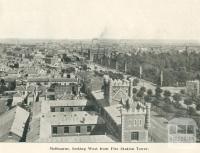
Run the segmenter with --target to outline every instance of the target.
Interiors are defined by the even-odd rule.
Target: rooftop
[[[74,78],[55,78],[41,77],[31,77],[30,79],[29,77],[27,81],[30,82],[76,82],[78,81]]]
[[[103,124],[105,123],[103,119],[95,112],[91,111],[88,112],[84,111],[80,111],[78,112],[53,112],[46,114],[42,114],[42,119],[41,119],[44,124],[48,122],[48,124],[55,125],[76,125],[93,124]]]
[[[57,137],[53,137],[44,139],[40,139],[39,142],[52,143],[63,143],[61,142],[70,143],[96,143],[94,142],[103,143],[107,143],[105,142],[109,143],[116,142],[116,140],[112,140],[114,139],[110,136],[108,135],[84,135],[82,136],[69,136]]]
[[[45,102],[47,102],[49,106],[85,106],[89,104],[91,104],[91,102],[90,102],[86,99],[76,99],[74,100],[49,100]]]
[[[122,105],[120,104],[114,104],[116,105],[112,105],[110,106],[104,107],[105,111],[110,115],[117,125],[120,125],[121,123],[121,111]]]
[[[197,126],[196,122],[192,119],[190,118],[185,118],[179,117],[181,118],[175,118],[171,120],[168,122],[169,124],[180,125],[192,125]]]
[[[6,112],[0,116],[0,137],[9,132],[11,132],[21,137],[23,136],[24,127],[27,120],[29,116],[29,112],[28,112],[22,108],[18,106],[17,106]]]

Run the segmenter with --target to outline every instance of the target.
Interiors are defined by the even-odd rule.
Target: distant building
[[[171,120],[170,120],[168,124],[168,142],[173,143],[195,143],[196,141],[196,135],[197,125],[195,121],[193,119],[189,118],[175,118]]]
[[[199,83],[200,85],[199,80],[195,80],[193,81],[187,81],[186,84],[186,91],[188,95],[193,96],[193,95],[198,96],[199,94],[199,86],[200,88]]]
[[[0,116],[0,141],[7,142],[17,142],[22,141],[24,135],[25,129],[26,124],[29,117],[29,112],[28,112],[22,108],[18,106],[16,107],[15,107],[1,115]]]

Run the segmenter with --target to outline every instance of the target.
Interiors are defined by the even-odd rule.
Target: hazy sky
[[[71,38],[75,39],[84,38],[95,38],[99,37],[104,38],[120,38],[124,39],[128,38],[135,39],[195,39],[200,40],[200,0],[0,0],[0,38]]]

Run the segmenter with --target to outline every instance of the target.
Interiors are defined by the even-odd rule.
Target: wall
[[[131,137],[131,133],[134,132],[139,132],[139,137],[138,141],[135,142],[147,142],[148,140],[148,130],[145,129],[145,115],[141,114],[140,115],[134,114],[123,114],[122,119],[122,142],[132,142]],[[141,123],[140,125],[140,121],[141,119]],[[135,123],[136,120],[136,125]]]
[[[105,125],[103,124],[97,124],[95,125],[64,125],[60,126],[60,125],[58,126],[54,125],[56,126],[52,126],[52,129],[54,128],[53,127],[57,127],[57,134],[53,134],[53,130],[52,133],[52,136],[68,136],[72,135],[70,136],[79,135],[101,135],[105,134]],[[64,133],[64,127],[69,127],[69,133]],[[80,126],[80,133],[76,133],[76,126]],[[91,126],[91,132],[87,132],[87,126]]]

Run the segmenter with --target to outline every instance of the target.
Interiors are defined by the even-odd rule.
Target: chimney
[[[133,96],[133,79],[131,77],[129,80],[129,95],[131,99]]]
[[[151,128],[150,127],[150,113],[151,103],[146,103],[146,123],[145,124],[147,129]]]

